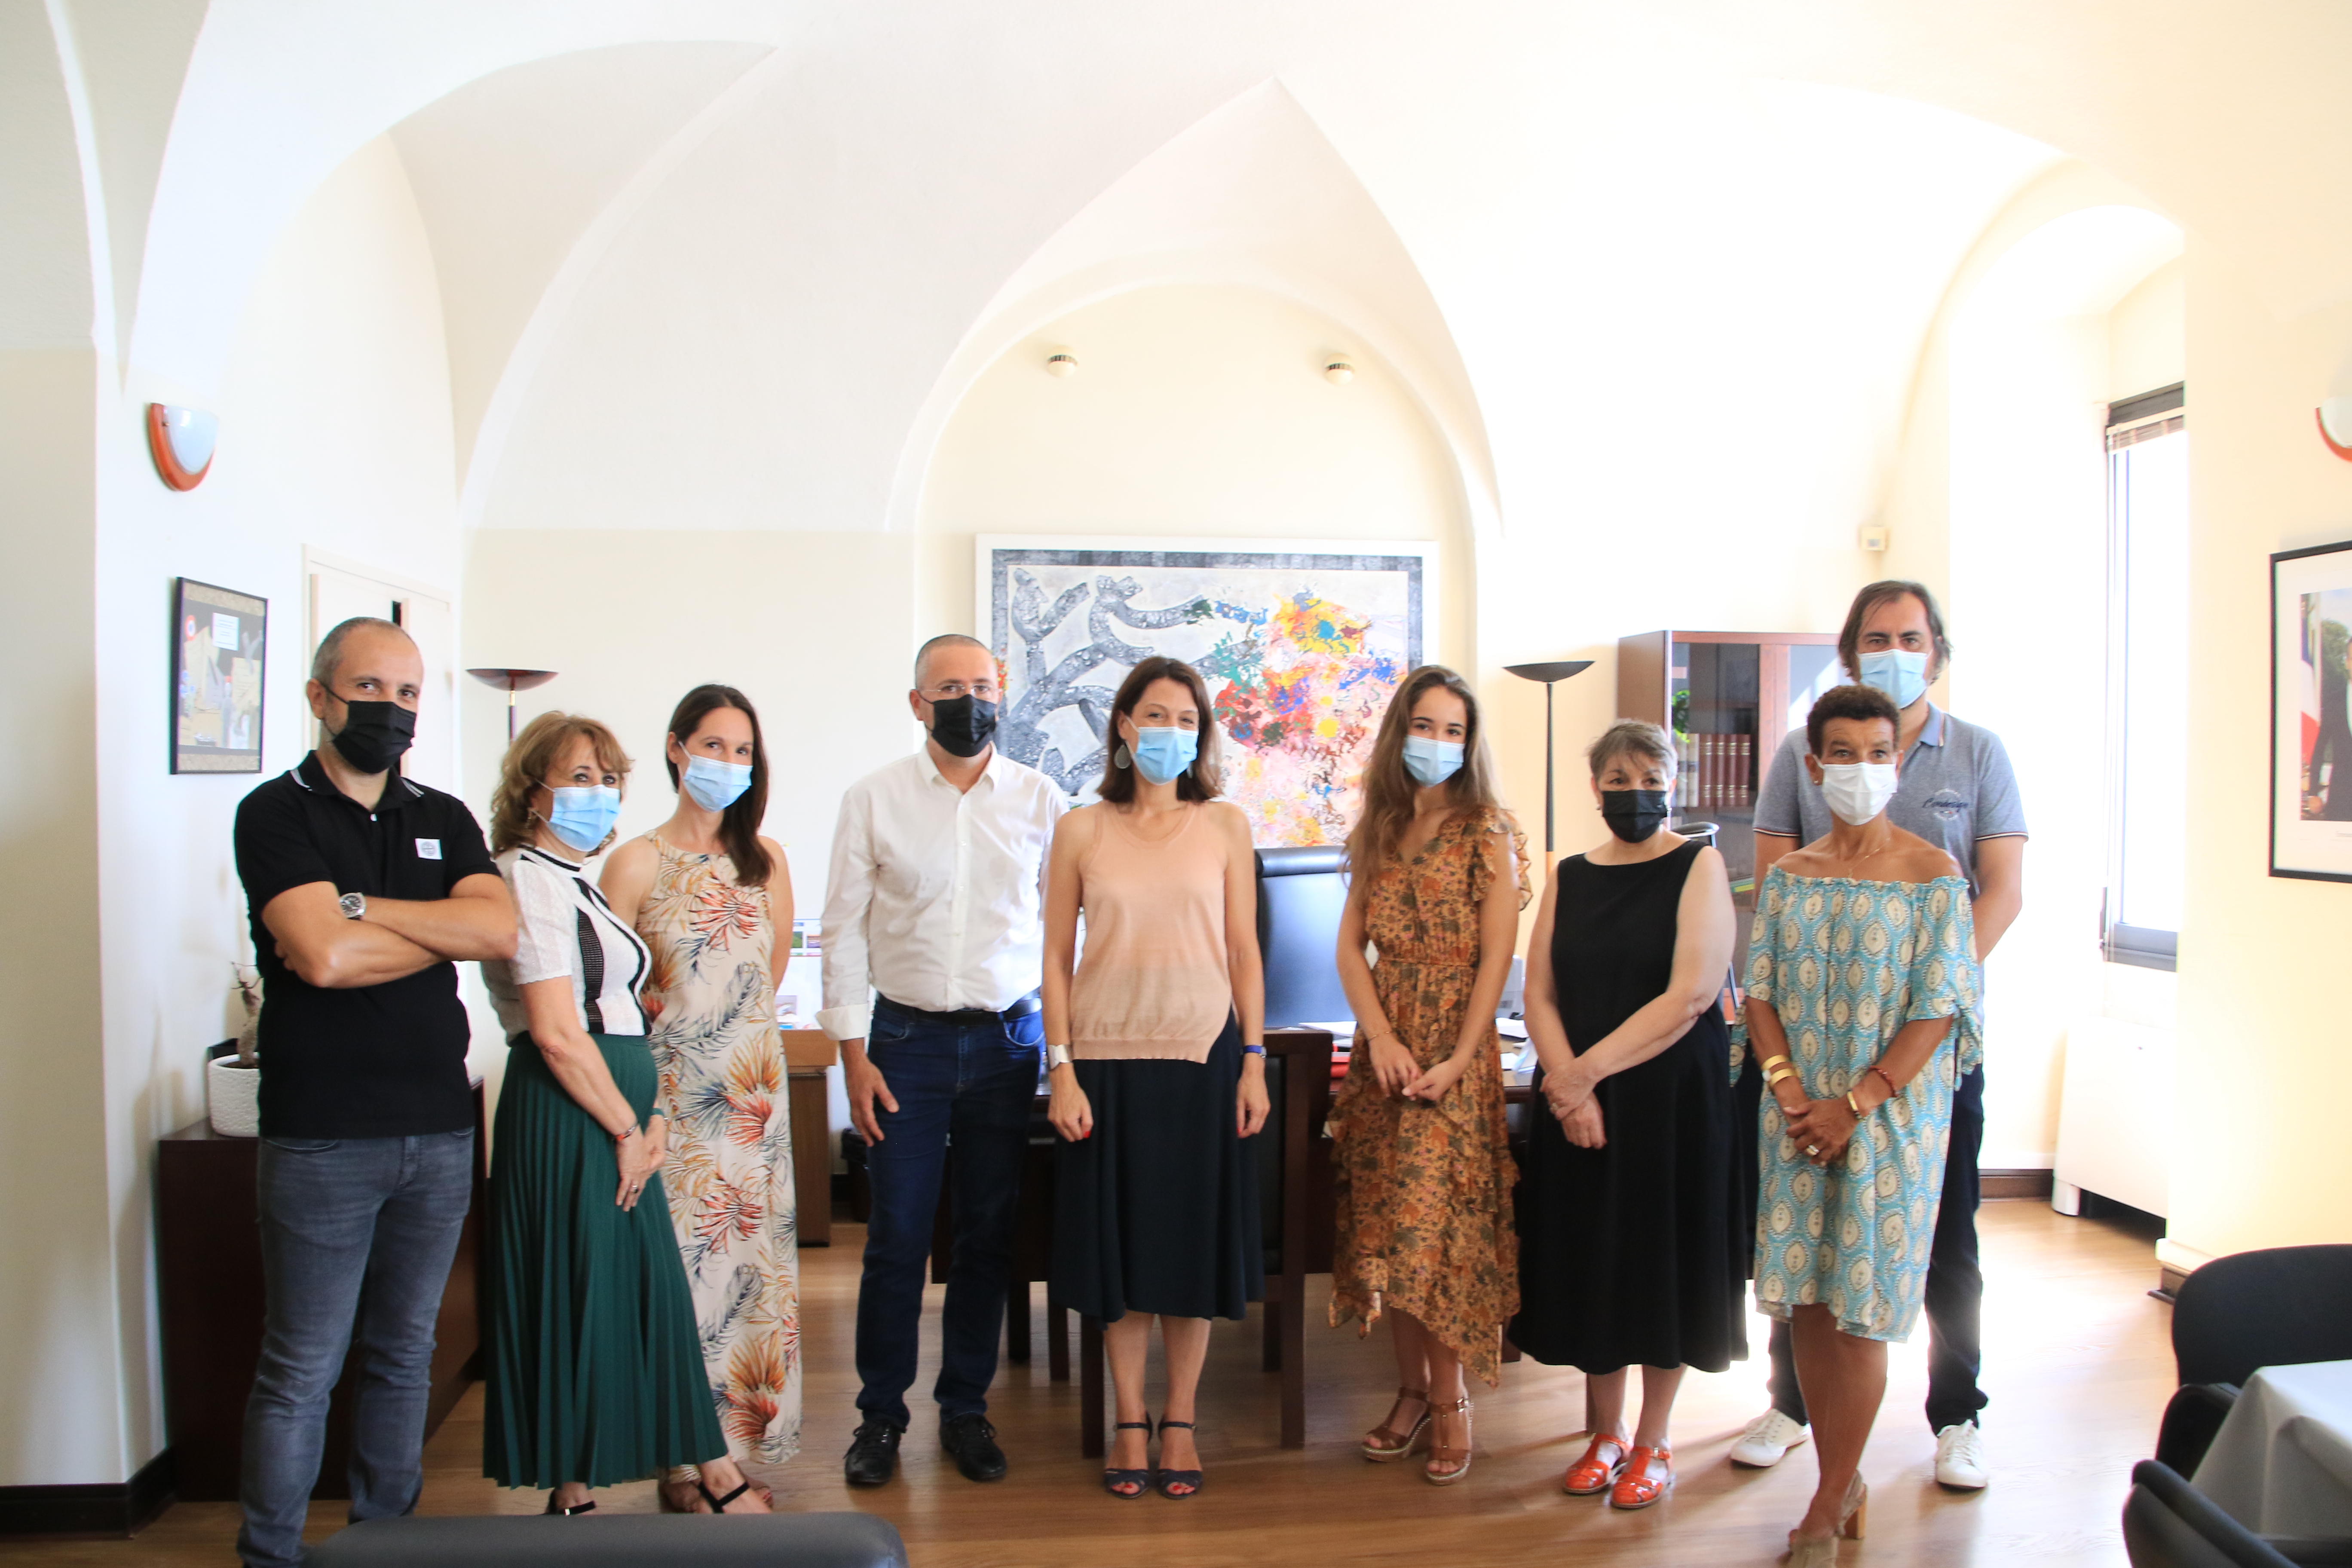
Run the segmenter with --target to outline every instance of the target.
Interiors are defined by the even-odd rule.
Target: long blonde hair
[[[1502,809],[1495,784],[1495,766],[1484,735],[1479,702],[1468,684],[1452,669],[1433,664],[1418,667],[1403,681],[1384,714],[1363,777],[1363,807],[1345,843],[1349,868],[1359,878],[1372,875],[1393,858],[1415,811],[1416,784],[1403,764],[1403,749],[1413,710],[1422,696],[1440,687],[1459,698],[1465,706],[1464,763],[1446,784],[1447,800],[1455,814]]]

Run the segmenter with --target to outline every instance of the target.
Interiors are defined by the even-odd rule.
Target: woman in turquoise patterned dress
[[[1982,1055],[1974,937],[1967,884],[1945,851],[1892,825],[1883,814],[1895,789],[1897,715],[1890,700],[1871,687],[1847,686],[1825,693],[1809,715],[1807,767],[1835,817],[1829,836],[1777,861],[1760,890],[1750,945],[1744,1030],[1770,1090],[1759,1113],[1761,1181],[1754,1279],[1760,1310],[1790,1321],[1799,1380],[1815,1428],[1820,1482],[1784,1561],[1807,1565],[1835,1563],[1839,1537],[1861,1537],[1866,1492],[1858,1466],[1885,1387],[1887,1342],[1907,1338],[1917,1320],[1940,1196],[1955,1083]]]

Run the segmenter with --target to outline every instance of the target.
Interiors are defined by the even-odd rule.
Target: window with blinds
[[[2109,515],[2106,689],[2109,847],[2103,940],[2108,961],[2165,970],[2176,968],[2181,900],[2185,815],[2189,477],[2184,384],[2177,384],[2110,405],[2106,439]]]

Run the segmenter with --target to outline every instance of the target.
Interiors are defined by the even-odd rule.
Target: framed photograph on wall
[[[267,637],[267,600],[182,577],[174,582],[171,641],[171,772],[174,773],[256,773],[261,770],[264,680]]]
[[[2271,874],[2277,877],[2352,881],[2352,694],[2347,694],[2347,677],[2352,675],[2352,541],[2272,555],[2273,732]]]
[[[1125,674],[1142,658],[1161,654],[1192,662],[1205,677],[1223,742],[1226,795],[1249,815],[1255,841],[1266,847],[1337,843],[1352,817],[1360,773],[1386,706],[1406,672],[1435,654],[1437,544],[1425,542],[1245,541],[980,535],[976,548],[976,618],[1004,674],[998,743],[1008,756],[1044,771],[1072,796],[1089,791],[1107,763],[1109,706]]]

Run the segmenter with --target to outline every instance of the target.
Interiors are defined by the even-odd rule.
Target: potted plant
[[[257,1057],[257,1033],[262,1003],[262,984],[257,970],[233,961],[232,1011],[241,1009],[243,1022],[237,1036],[207,1049],[206,1086],[209,1122],[215,1134],[236,1137],[257,1137],[259,1074]]]

